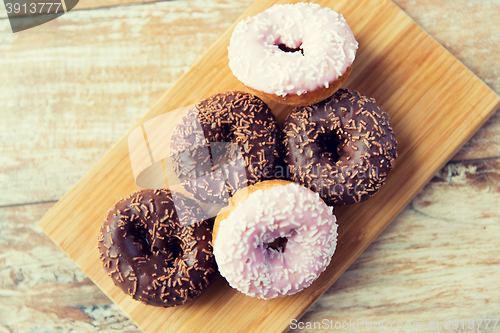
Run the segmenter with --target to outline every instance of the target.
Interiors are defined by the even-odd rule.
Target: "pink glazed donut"
[[[316,103],[332,95],[342,84],[350,73],[358,45],[353,33],[343,16],[329,8],[325,8],[313,3],[298,3],[296,4],[274,5],[263,12],[239,22],[233,32],[228,49],[229,66],[235,76],[254,93],[284,104],[303,106]]]
[[[220,212],[216,219],[213,233],[215,258],[220,272],[232,287],[249,296],[267,299],[294,294],[310,286],[327,267],[336,248],[337,232],[336,218],[333,214],[333,208],[326,205],[317,193],[297,184],[281,180],[268,180],[238,191],[231,199],[231,204]]]

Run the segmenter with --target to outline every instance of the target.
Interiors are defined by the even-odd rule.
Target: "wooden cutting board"
[[[249,298],[230,288],[225,280],[219,276],[201,297],[181,307],[166,309],[147,306],[133,300],[115,287],[102,268],[97,249],[97,234],[105,213],[116,201],[139,189],[134,180],[128,149],[128,133],[40,220],[39,225],[60,248],[115,302],[146,332],[280,332],[288,330],[291,318],[297,319],[319,298],[395,217],[446,162],[476,131],[500,105],[500,98],[393,3],[388,0],[316,1],[343,14],[354,32],[360,46],[350,77],[344,86],[355,89],[366,95],[374,97],[391,118],[398,140],[399,155],[396,168],[392,171],[386,184],[378,194],[362,204],[339,208],[335,211],[340,225],[338,246],[329,267],[311,287],[296,295],[268,301]],[[229,71],[226,49],[234,24],[181,79],[166,93],[131,131],[148,120],[172,110],[194,103],[215,93],[233,89],[245,89]],[[240,18],[256,14],[280,1],[257,0]],[[281,123],[292,108],[269,103]]]

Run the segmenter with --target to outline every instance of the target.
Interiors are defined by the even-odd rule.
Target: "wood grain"
[[[492,203],[500,201],[500,159],[479,162],[447,164],[336,282],[310,309],[300,320],[304,328],[290,331],[303,333],[319,331],[305,328],[307,324],[324,320],[342,323],[361,319],[365,322],[358,328],[367,331],[366,322],[390,322],[395,329],[398,323],[423,323],[423,329],[415,331],[428,331],[428,322],[439,320],[439,331],[444,331],[444,319],[473,319],[477,317],[497,318],[500,311],[500,305],[496,300],[500,298],[500,282],[496,277],[500,272],[496,239],[500,236],[500,207]],[[495,332],[491,328],[487,330],[484,323],[479,329],[474,330],[450,329],[454,332]]]
[[[491,55],[500,53],[500,22],[497,15],[500,11],[500,1],[491,1],[481,2],[479,6],[469,0],[445,1],[422,0],[417,2],[410,0],[399,0],[395,2],[413,18],[425,30],[445,47],[466,66],[476,74],[496,92],[500,94],[500,61],[498,57],[492,60]],[[500,157],[500,143],[498,139],[500,132],[500,109],[496,112],[478,132],[459,151],[452,159],[454,161]]]
[[[338,215],[341,222],[339,247],[330,267],[311,288],[295,296],[266,302],[247,298],[230,289],[221,278],[199,299],[181,308],[169,309],[154,309],[132,301],[115,288],[99,266],[95,245],[95,234],[105,210],[119,198],[135,189],[127,155],[126,140],[122,139],[41,221],[40,225],[52,238],[86,273],[146,331],[171,330],[199,330],[202,322],[204,329],[234,331],[242,327],[256,331],[284,331],[290,319],[301,315],[333,282],[399,212],[435,173],[472,134],[498,106],[499,98],[389,1],[372,9],[369,2],[357,3],[351,2],[335,3],[335,9],[344,13],[362,46],[348,85],[376,98],[391,117],[400,143],[400,157],[398,166],[392,173],[386,185],[376,197],[354,208],[338,209]],[[146,121],[168,110],[192,103],[215,92],[239,86],[230,75],[224,50],[229,36],[228,31],[209,51],[150,111],[141,121]],[[257,2],[248,10],[252,15],[270,5]],[[375,24],[379,18],[398,26],[398,30],[391,29],[389,25]],[[287,109],[273,107],[282,120]],[[102,204],[104,209],[87,210],[95,202]],[[64,221],[73,221],[70,226]]]
[[[0,209],[0,332],[53,332],[57,331],[94,332],[103,332],[115,330],[139,332],[137,328],[90,280],[42,231],[37,225],[38,221],[54,204],[40,204],[13,207]]]

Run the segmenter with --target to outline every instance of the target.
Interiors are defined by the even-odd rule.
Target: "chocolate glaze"
[[[295,108],[285,121],[284,138],[285,160],[289,167],[291,180],[318,192],[327,204],[337,206],[361,202],[377,192],[383,184],[397,157],[397,143],[388,115],[376,104],[375,100],[352,90],[340,89],[329,98],[317,104]]]
[[[213,221],[208,222],[204,212],[194,201],[170,190],[143,190],[134,193],[126,198],[119,201],[108,213],[100,231],[98,247],[105,271],[117,286],[136,300],[155,306],[169,307],[183,304],[187,301],[196,297],[207,287],[211,278],[217,270],[212,251],[211,230]]]
[[[278,141],[279,130],[274,116],[269,108],[260,98],[244,92],[230,91],[225,93],[220,93],[201,101],[182,118],[172,134],[171,147],[173,167],[176,174],[186,189],[202,202],[223,203],[239,189],[271,177],[275,168],[280,162],[280,155],[278,151]]]

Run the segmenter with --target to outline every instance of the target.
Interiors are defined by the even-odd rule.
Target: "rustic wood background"
[[[251,1],[196,0],[188,1],[81,0],[73,11],[44,25],[16,34],[11,32],[4,6],[0,5],[0,170],[0,332],[110,331],[138,331],[137,327],[36,226],[38,220],[106,153],[230,24],[250,5]],[[326,319],[340,322],[359,319],[375,322],[405,322],[452,319],[500,318],[500,268],[498,239],[500,231],[500,109],[436,176],[330,289],[299,321],[310,322]],[[500,0],[396,0],[397,4],[494,90],[500,94]]]

